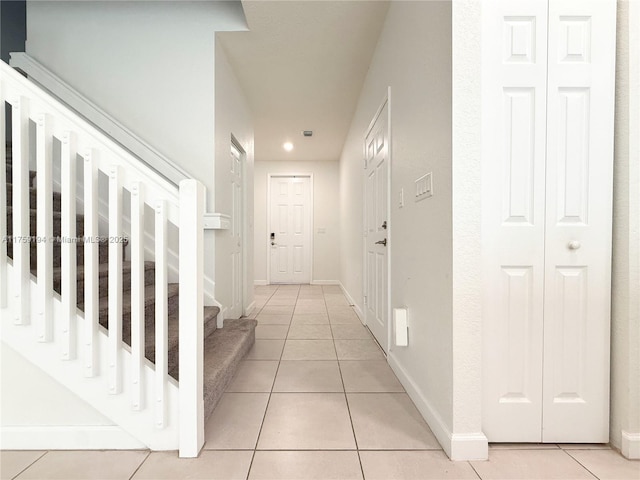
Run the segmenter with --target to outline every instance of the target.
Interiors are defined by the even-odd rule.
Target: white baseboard
[[[433,407],[397,360],[391,351],[387,358],[392,369],[432,431],[447,455],[453,460],[459,461],[478,460],[486,460],[488,456],[488,439],[481,433],[459,434],[453,434],[437,412]]]
[[[93,450],[106,449],[113,450],[136,449],[147,449],[148,447],[134,438],[118,426],[2,426],[0,436],[2,448],[8,450]]]
[[[630,433],[623,430],[622,433],[621,452],[623,456],[627,458],[632,460],[636,460],[640,459],[640,433]]]
[[[266,280],[254,280],[254,286],[264,286],[269,285],[268,281]]]
[[[309,283],[312,285],[324,285],[328,286],[333,285],[340,285],[340,282],[336,280],[313,280]]]
[[[488,440],[482,432],[477,433],[463,434],[453,434],[451,440],[451,452],[450,456],[451,460],[456,461],[488,460]]]
[[[250,315],[254,309],[256,304],[255,301],[252,301],[245,309],[244,315]]]
[[[365,324],[365,321],[364,314],[361,308],[355,301],[349,293],[341,282],[340,281],[340,286],[344,295],[349,303],[349,304],[353,306],[355,312],[359,318],[362,323]]]

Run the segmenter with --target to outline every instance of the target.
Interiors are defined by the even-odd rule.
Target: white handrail
[[[11,52],[10,65],[21,70],[28,75],[30,79],[40,85],[110,136],[131,152],[140,158],[146,165],[160,173],[177,186],[181,180],[191,178],[185,170],[145,141],[120,122],[48,69],[34,58],[23,52]]]

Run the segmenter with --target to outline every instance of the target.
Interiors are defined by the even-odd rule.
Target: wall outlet
[[[432,175],[432,171],[415,180],[415,197],[416,201],[431,197],[433,194]]]

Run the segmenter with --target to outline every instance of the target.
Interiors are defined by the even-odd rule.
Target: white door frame
[[[363,146],[362,159],[366,162],[366,139],[386,105],[387,107],[387,135],[388,149],[387,172],[387,242],[388,246],[387,259],[387,345],[382,345],[383,350],[387,355],[392,350],[392,341],[391,290],[391,253],[392,237],[391,204],[391,163],[392,159],[391,114],[391,87],[388,85],[386,94],[383,98],[377,110],[365,132],[362,140]],[[362,291],[367,293],[367,280],[366,257],[367,252],[365,231],[366,227],[366,189],[363,187],[363,199],[362,222],[363,227],[362,246],[363,257],[362,266],[363,270],[362,279]],[[363,313],[362,321],[366,326],[366,313]],[[363,301],[363,312],[367,311]]]
[[[269,235],[271,231],[271,182],[272,178],[285,177],[302,177],[309,178],[310,197],[309,214],[309,226],[310,230],[308,262],[309,260],[309,283],[312,284],[313,282],[314,234],[314,188],[313,173],[267,173],[267,226],[265,243],[266,253],[266,270],[267,284],[271,284],[271,247]]]
[[[242,315],[247,315],[247,300],[249,297],[247,277],[248,279],[247,261],[248,255],[247,244],[248,220],[247,184],[246,173],[246,163],[247,153],[232,132],[231,137],[231,146],[237,149],[240,154],[241,184],[242,191],[241,198],[242,204],[240,210],[242,218],[240,223],[241,249],[240,253],[241,257],[241,287],[240,292],[242,296],[241,305]]]

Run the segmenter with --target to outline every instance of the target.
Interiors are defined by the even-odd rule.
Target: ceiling
[[[389,5],[387,1],[330,1],[270,1],[242,1],[250,32],[225,32],[217,34],[253,112],[255,133],[255,161],[297,160],[302,161],[335,161],[339,159],[358,99]],[[292,152],[286,152],[282,146],[286,141],[294,144]],[[313,130],[313,138],[302,137],[302,130]]]

